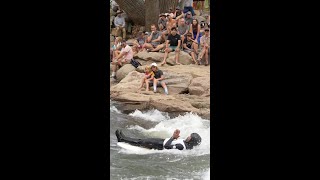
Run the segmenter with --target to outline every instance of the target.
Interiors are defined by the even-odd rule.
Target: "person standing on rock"
[[[171,30],[171,34],[169,34],[168,39],[167,39],[165,47],[166,47],[164,57],[163,63],[162,61],[161,66],[162,66],[167,63],[166,62],[167,57],[170,52],[175,51],[175,60],[176,64],[181,65],[179,62],[179,56],[181,44],[181,39],[179,34],[177,34],[177,30],[176,27],[172,27]],[[170,43],[170,47],[169,45]]]
[[[157,65],[156,63],[152,63],[151,65],[151,69],[154,73],[153,84],[154,93],[158,92],[157,91],[157,86],[160,85],[164,88],[165,94],[168,95],[168,89],[166,85],[166,83],[164,79],[165,79],[162,71],[158,69]]]
[[[185,0],[184,8],[183,12],[185,13],[189,11],[192,13],[192,17],[193,16],[197,15],[194,13],[193,4],[193,0]]]
[[[132,58],[133,58],[133,53],[132,49],[127,43],[124,39],[121,44],[122,50],[121,48],[120,54],[116,57],[114,59],[112,63],[112,73],[111,77],[115,79],[117,77],[115,77],[117,69],[121,68],[123,65],[124,64],[128,64],[130,63]]]

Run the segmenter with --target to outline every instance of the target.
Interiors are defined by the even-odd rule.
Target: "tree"
[[[134,23],[140,25],[145,25],[145,8],[144,1],[142,0],[115,0],[115,2],[119,5],[120,9],[124,10],[127,14],[128,18]]]
[[[146,31],[150,31],[151,30],[150,27],[153,23],[154,24],[158,25],[157,24],[159,17],[160,11],[159,4],[159,0],[146,0],[145,5],[146,10],[145,11],[145,29]]]
[[[150,30],[150,25],[153,24],[157,24],[158,18],[160,13],[167,13],[170,7],[171,8],[175,8],[177,5],[178,0],[144,0],[132,0],[115,0],[115,2],[119,5],[120,9],[124,10],[127,14],[129,19],[135,24],[139,25],[146,26],[146,30]]]

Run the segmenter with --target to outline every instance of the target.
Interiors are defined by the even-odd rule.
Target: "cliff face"
[[[193,112],[207,119],[210,119],[210,66],[200,66],[192,64],[188,65],[177,65],[173,66],[165,65],[162,68],[160,65],[159,69],[162,70],[166,79],[169,95],[165,95],[162,87],[157,88],[158,93],[154,93],[152,87],[150,87],[150,91],[146,92],[144,87],[142,90],[138,90],[142,79],[144,75],[144,66],[140,66],[136,69],[129,67],[121,67],[122,71],[120,72],[124,77],[118,82],[110,82],[110,96],[111,100],[119,101],[122,105],[121,110],[125,112],[135,111],[135,109],[144,110],[154,108],[164,112],[176,112],[180,113],[189,112]],[[138,61],[150,61],[149,63],[144,62],[144,64],[151,64],[152,61],[151,59],[140,60]],[[127,66],[132,66],[129,63]]]

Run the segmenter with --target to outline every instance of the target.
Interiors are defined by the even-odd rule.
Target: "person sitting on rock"
[[[179,19],[179,21],[177,29],[177,34],[179,34],[181,39],[181,42],[183,42],[186,37],[186,36],[189,31],[189,26],[185,24],[185,20],[186,19],[183,18]]]
[[[184,41],[183,44],[183,50],[189,54],[189,56],[190,54],[195,64],[199,65],[198,62],[195,57],[195,49],[196,49],[198,48],[194,48],[198,46],[196,41],[192,39],[192,35],[193,34],[189,33],[188,32],[187,37]]]
[[[125,19],[122,15],[122,11],[118,10],[117,13],[117,15],[114,20],[114,24],[116,28],[116,34],[119,35],[120,33],[120,31],[122,31],[123,39],[127,38],[126,37],[125,21]]]
[[[140,52],[144,49],[142,48],[145,42],[145,37],[143,32],[141,30],[139,33],[138,31],[138,35],[137,37],[134,41],[133,44],[134,42],[133,48],[135,48],[139,51],[137,52]]]
[[[174,14],[174,17],[177,22],[179,21],[179,19],[184,17],[184,13],[183,12],[180,8],[180,6],[179,8],[177,5],[176,10]]]
[[[146,38],[146,43],[143,45],[142,50],[147,49],[148,53],[150,51],[154,52],[158,51],[164,47],[161,43],[160,45],[161,36],[161,32],[159,30],[158,32],[155,24],[152,24],[151,27],[151,32],[147,39]]]
[[[166,15],[163,13],[162,12],[159,16],[158,23],[159,30],[162,31],[166,30],[166,26],[167,22]]]
[[[205,56],[205,60],[206,60],[205,66],[209,65],[208,64],[209,55],[210,45],[210,30],[211,29],[207,28],[206,27],[204,36],[201,37],[200,42],[200,47],[201,49],[199,54],[198,61],[202,61],[200,60],[202,59],[204,55]]]
[[[152,71],[150,66],[146,66],[145,69],[145,74],[141,81],[141,86],[138,88],[141,89],[145,83],[146,85],[146,91],[149,91],[149,87],[150,83],[152,85],[153,80],[154,76],[154,72]]]
[[[174,18],[173,20],[174,15],[173,13],[169,13],[167,16],[168,20],[166,26],[167,30],[165,31],[163,31],[162,35],[162,39],[166,39],[168,35],[172,34],[171,33],[171,28],[173,27],[177,27],[177,22]]]
[[[174,18],[173,20],[174,15],[175,14],[171,13],[167,16],[168,19],[166,27],[167,27],[167,29],[168,31],[169,29],[168,34],[170,34],[170,31],[172,27],[177,27],[177,22]]]
[[[206,20],[205,21],[205,28],[210,28],[210,15],[206,14],[204,16]]]
[[[164,89],[166,95],[168,95],[168,89],[166,85],[166,83],[164,79],[165,79],[162,71],[158,69],[157,65],[156,63],[152,63],[151,65],[151,69],[154,73],[153,84],[154,93],[158,92],[157,91],[157,86],[161,85]]]
[[[197,19],[193,19],[192,24],[190,26],[190,33],[194,34],[193,35],[193,39],[195,39],[199,44],[200,42],[201,35],[200,31],[201,27],[200,24]]]
[[[185,18],[185,22],[188,26],[192,24],[193,17],[191,12],[190,11],[186,13]]]
[[[116,57],[115,57],[113,62],[112,63],[112,73],[111,77],[115,79],[117,77],[115,77],[117,69],[122,67],[123,64],[128,64],[130,63],[132,58],[133,58],[133,53],[132,49],[127,43],[124,39],[121,44],[122,50],[121,48],[120,54]]]
[[[120,51],[122,47],[121,48],[122,37],[118,36],[120,37],[116,37],[114,42],[111,48],[112,58],[113,59],[119,55],[120,53]],[[112,63],[112,60],[111,61]]]
[[[180,136],[180,130],[176,129],[173,133],[172,137],[164,139],[160,138],[153,138],[141,139],[128,137],[123,134],[122,131],[117,129],[115,133],[115,134],[117,138],[118,142],[123,142],[128,143],[131,145],[145,148],[159,150],[168,149],[189,150],[193,149],[195,146],[199,146],[200,145],[202,140],[201,136],[197,133],[192,133],[185,139],[178,139]]]
[[[176,64],[181,65],[179,62],[179,56],[181,44],[181,39],[179,34],[177,34],[177,30],[176,27],[172,27],[171,30],[171,34],[169,34],[168,39],[167,39],[165,47],[166,47],[164,57],[163,63],[162,61],[161,65],[162,67],[165,63],[166,65],[166,59],[169,53],[173,51],[175,51],[175,60]],[[170,47],[169,45],[170,43]]]

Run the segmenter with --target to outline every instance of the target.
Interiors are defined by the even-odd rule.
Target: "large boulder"
[[[193,78],[191,74],[183,73],[179,73],[172,71],[163,71],[164,76],[167,83],[166,84],[168,88],[169,94],[179,94],[186,93],[188,90],[188,86],[190,85],[192,78]],[[160,88],[158,89],[162,89],[164,88]],[[160,92],[162,92],[161,90]]]
[[[146,61],[150,61],[149,60],[157,62],[161,62],[163,61],[164,53],[157,52],[153,52],[141,51],[143,52],[138,52],[135,56],[134,54],[134,58],[138,58]]]
[[[188,90],[189,88],[189,93],[190,95],[205,96],[210,96],[210,77],[198,77],[193,79],[192,78],[191,85],[190,83]]]
[[[132,65],[130,64],[127,64],[123,65],[119,70],[118,69],[116,73],[117,81],[120,81],[127,76],[130,72],[135,71],[136,68]]]
[[[127,76],[120,81],[119,83],[115,85],[110,88],[110,92],[111,94],[117,92],[136,92],[140,86],[141,84],[141,80],[144,76],[144,74],[136,71],[131,71],[133,72],[129,72]]]
[[[159,94],[158,93],[151,96],[137,93],[117,93],[115,94],[110,96],[112,100],[114,100],[122,103],[121,111],[133,111],[137,109],[158,109],[159,111],[168,112],[199,112],[199,110],[195,108],[187,101],[183,101],[180,99],[174,97],[174,96]]]
[[[192,64],[193,61],[191,56],[187,53],[183,51],[180,51],[179,57],[179,61],[181,64],[186,65]],[[171,65],[175,65],[176,64],[175,61],[175,56],[176,52],[171,52],[168,54],[168,58],[166,60],[167,64]]]

